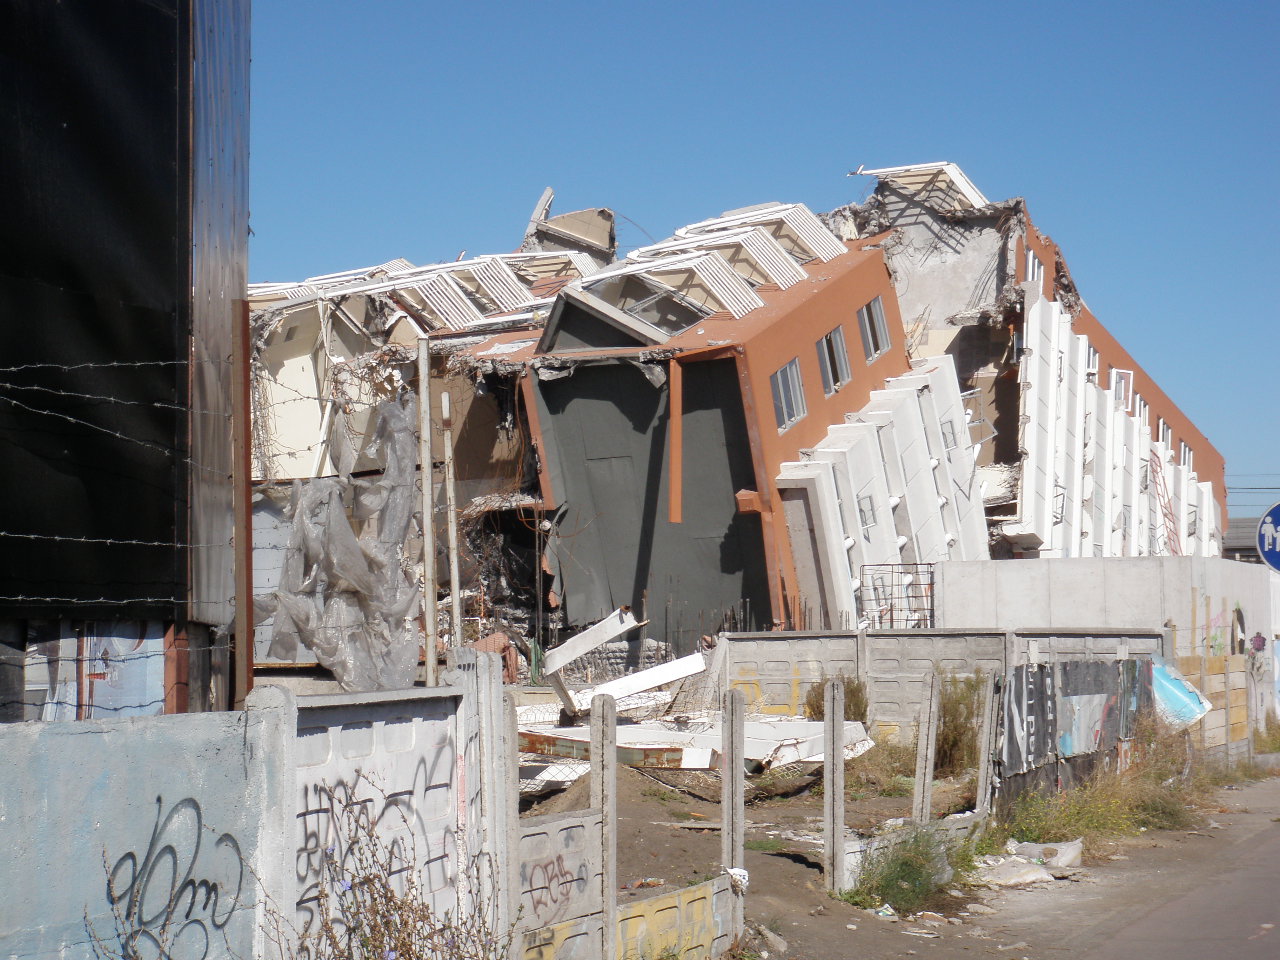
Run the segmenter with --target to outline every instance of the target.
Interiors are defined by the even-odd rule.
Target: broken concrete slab
[[[1003,887],[1022,886],[1053,881],[1053,876],[1043,865],[1031,862],[1020,857],[1010,857],[992,865],[981,869],[978,876],[981,881],[990,885]]]
[[[1078,839],[1067,842],[1047,844],[1009,842],[1008,852],[1032,862],[1039,863],[1050,868],[1079,867],[1082,862],[1083,839]]]
[[[542,668],[545,674],[558,672],[570,662],[637,627],[644,625],[636,620],[629,607],[623,606],[545,654]]]
[[[632,766],[689,769],[715,769],[719,767],[722,737],[719,716],[690,722],[650,721],[621,726],[617,730],[619,762]],[[817,721],[748,721],[743,757],[764,770],[798,762],[820,760],[823,748],[822,723]],[[550,756],[584,759],[588,756],[589,733],[585,728],[530,726],[520,729],[520,750]],[[854,758],[874,745],[859,721],[845,723],[846,758]]]

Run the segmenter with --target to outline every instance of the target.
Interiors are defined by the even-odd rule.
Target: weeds
[[[813,720],[825,720],[825,688],[830,679],[844,681],[844,713],[846,721],[860,721],[866,723],[868,719],[868,702],[865,681],[839,672],[834,678],[828,678],[824,675],[818,682],[809,687],[805,695],[803,707],[805,715]]]
[[[786,845],[782,839],[777,837],[768,837],[764,838],[756,838],[744,840],[744,849],[764,853],[777,853],[784,849]]]
[[[915,746],[911,743],[902,743],[884,739],[859,756],[846,762],[846,790],[850,797],[859,798],[866,796],[909,796],[913,789],[915,765]]]
[[[426,878],[421,875],[410,823],[411,812],[383,794],[384,812],[381,819],[400,817],[401,823],[376,823],[370,816],[369,804],[332,801],[335,843],[322,853],[309,928],[299,932],[291,919],[269,903],[267,936],[284,960],[390,960],[431,956],[440,960],[504,960],[511,954],[515,924],[500,932],[491,919],[491,905],[481,900],[468,909],[437,911],[429,901]]]
[[[980,671],[971,676],[959,676],[945,671],[941,676],[941,695],[935,759],[935,777],[942,778],[958,775],[978,764],[978,738],[984,676]]]
[[[1280,752],[1280,720],[1274,711],[1268,711],[1265,721],[1264,730],[1259,733],[1255,733],[1255,753],[1271,753]]]
[[[842,899],[857,907],[874,908],[887,903],[900,913],[914,913],[930,903],[952,876],[947,843],[939,835],[926,829],[916,828],[897,841],[871,854],[863,866],[857,886],[841,895]]]
[[[1021,841],[1048,843],[1084,838],[1085,853],[1096,855],[1104,842],[1150,829],[1188,829],[1201,821],[1196,807],[1206,801],[1216,787],[1256,775],[1248,765],[1228,768],[1193,758],[1187,736],[1166,727],[1152,716],[1139,718],[1132,765],[1125,771],[1100,770],[1078,787],[1055,795],[1026,794],[1016,800],[1007,818],[990,833],[994,837],[1013,837]]]

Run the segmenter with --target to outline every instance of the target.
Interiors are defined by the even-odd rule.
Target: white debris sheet
[[[678,769],[719,769],[722,743],[721,718],[718,713],[688,718],[673,718],[618,725],[616,735],[619,762],[633,766]],[[795,718],[777,718],[758,716],[745,721],[744,757],[761,771],[798,762],[821,762],[823,758],[823,722]],[[522,722],[519,736],[523,762],[533,766],[536,756],[586,761],[589,756],[590,732],[587,727],[558,727]],[[874,745],[860,721],[845,722],[845,758],[856,758]]]

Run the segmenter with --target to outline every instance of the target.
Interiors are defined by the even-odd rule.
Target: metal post
[[[823,868],[826,890],[836,894],[843,886],[845,870],[845,765],[844,761],[845,745],[845,702],[844,681],[838,678],[827,681],[824,693],[824,842]]]
[[[916,775],[913,796],[913,818],[917,823],[926,824],[932,819],[931,804],[937,733],[939,717],[941,683],[937,673],[933,672],[928,677],[925,684],[925,698],[921,705],[917,739]]]
[[[591,704],[590,799],[591,808],[601,810],[602,834],[601,840],[603,912],[601,960],[616,960],[618,951],[617,838],[617,791],[618,771],[616,737],[616,705],[613,697],[602,694],[594,697]]]
[[[417,362],[419,413],[419,451],[423,548],[423,610],[425,633],[425,682],[428,687],[436,687],[438,666],[437,644],[438,640],[436,554],[434,514],[433,453],[433,427],[431,419],[429,364],[429,340],[424,337],[418,340]]]
[[[252,567],[252,497],[250,383],[250,322],[248,301],[243,301],[233,329],[233,351],[231,375],[232,423],[232,474],[234,591],[235,595],[234,645],[232,688],[234,709],[243,709],[246,697],[253,687],[254,638],[252,607],[253,590]]]
[[[457,512],[450,394],[444,391],[441,395],[441,423],[444,440],[444,464],[446,491],[447,528],[450,572],[450,578],[452,647],[463,646],[463,630],[458,548]]]

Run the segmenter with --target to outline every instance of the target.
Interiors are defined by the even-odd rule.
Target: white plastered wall
[[[784,464],[776,481],[789,506],[787,516],[797,571],[805,570],[814,588],[821,582],[827,624],[857,626],[861,565],[987,558],[986,527],[976,483],[973,449],[962,441],[947,449],[940,423],[951,420],[957,441],[967,440],[966,418],[951,357],[922,360],[912,372],[887,382],[886,389],[874,392],[865,408],[846,423],[829,426],[827,436],[799,461]]]

